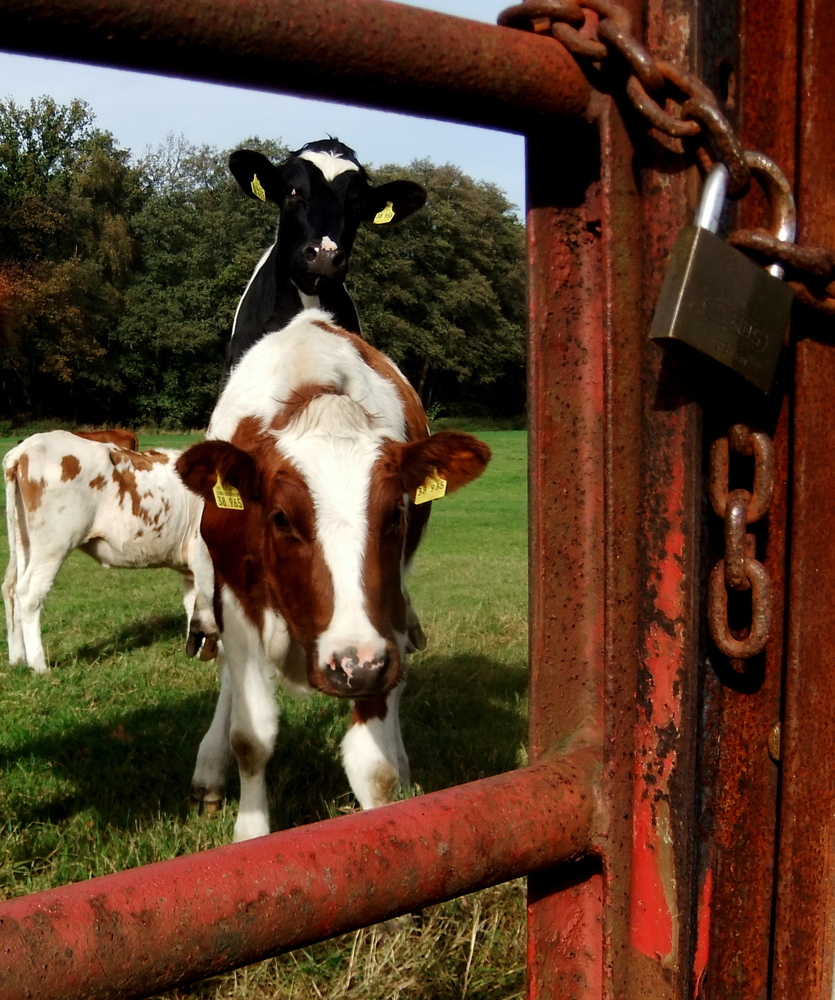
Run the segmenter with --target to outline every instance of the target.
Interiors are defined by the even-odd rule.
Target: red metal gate
[[[731,380],[681,364],[645,338],[674,233],[690,216],[700,179],[690,162],[647,135],[620,102],[616,77],[588,72],[615,96],[601,95],[556,41],[370,0],[192,0],[186,5],[134,0],[1,0],[0,42],[5,48],[353,101],[524,132],[528,142],[530,283],[531,671],[531,768],[361,814],[0,904],[0,997],[137,997],[529,872],[529,996],[543,1000],[702,997],[789,1000],[831,997],[833,961],[833,684],[827,668],[827,627],[835,617],[832,475],[835,431],[827,406],[835,380],[831,324],[795,310],[792,356],[769,403],[739,392]],[[798,196],[801,240],[835,245],[835,143],[827,62],[835,40],[822,0],[696,4],[695,0],[633,0],[630,6],[652,52],[695,67],[734,103],[744,144],[772,155],[790,176]],[[774,433],[779,483],[768,526],[766,562],[778,592],[774,633],[766,655],[735,671],[705,640],[701,611],[711,523],[702,501],[703,444],[739,420]],[[294,898],[292,925],[278,902]],[[749,222],[763,209],[744,205]]]

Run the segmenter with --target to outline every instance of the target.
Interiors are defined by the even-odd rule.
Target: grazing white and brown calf
[[[408,763],[400,734],[398,707],[408,642],[408,606],[403,579],[426,524],[430,503],[415,505],[415,495],[429,480],[445,479],[448,494],[482,474],[490,449],[470,435],[445,431],[430,436],[420,400],[392,362],[360,338],[335,326],[327,313],[311,309],[251,346],[232,372],[213,414],[207,440],[187,450],[176,463],[185,483],[205,500],[201,531],[215,567],[214,609],[228,660],[215,719],[200,748],[192,792],[208,805],[222,797],[232,747],[240,770],[241,794],[236,841],[269,833],[264,771],[276,739],[275,672],[292,693],[314,690],[353,701],[354,709],[341,752],[350,784],[363,809],[391,802],[398,784],[408,783]]]
[[[87,440],[69,432],[55,431],[32,435],[9,452],[4,459],[7,520],[10,556],[3,585],[10,663],[26,662],[36,673],[47,670],[40,628],[41,609],[61,567],[71,552],[78,547],[105,567],[134,568],[169,567],[183,574],[185,611],[192,617],[197,591],[193,573],[202,548],[199,537],[200,501],[184,487],[173,466],[180,451],[165,450],[137,452],[101,442]],[[210,608],[203,607],[202,623],[208,635],[216,631]]]

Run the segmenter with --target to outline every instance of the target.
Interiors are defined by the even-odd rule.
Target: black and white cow
[[[341,327],[357,334],[361,332],[356,308],[344,285],[350,254],[360,222],[367,221],[380,225],[390,225],[406,218],[423,206],[427,198],[422,186],[407,180],[398,180],[374,187],[352,149],[334,138],[308,143],[277,166],[259,152],[239,149],[230,156],[230,169],[244,192],[251,197],[279,204],[280,212],[276,241],[260,259],[238,305],[227,352],[225,376],[237,365],[244,353],[267,333],[284,328],[303,308],[322,308],[332,315]]]

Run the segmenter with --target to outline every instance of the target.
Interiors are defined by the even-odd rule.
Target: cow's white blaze
[[[320,170],[326,181],[333,181],[339,174],[349,171],[359,171],[359,166],[354,162],[344,158],[341,154],[333,152],[305,150],[300,154],[299,158],[309,161]]]
[[[373,468],[380,454],[382,437],[360,405],[348,397],[328,394],[312,400],[300,415],[276,435],[281,453],[291,461],[306,483],[313,503],[317,538],[332,580],[334,604],[332,619],[318,640],[318,662],[321,669],[342,667],[350,678],[352,649],[360,665],[385,657],[386,641],[368,619],[363,574],[368,535],[368,510]]]

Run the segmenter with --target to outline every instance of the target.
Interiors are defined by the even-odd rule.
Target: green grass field
[[[230,841],[237,795],[235,779],[230,782],[230,802],[214,817],[199,817],[188,810],[188,787],[197,746],[211,716],[217,685],[213,665],[187,659],[184,650],[185,624],[179,575],[166,571],[107,571],[77,552],[64,566],[46,604],[42,631],[52,672],[38,677],[22,666],[9,667],[4,643],[0,655],[0,707],[4,722],[0,739],[0,895],[6,898],[218,845]],[[414,656],[402,711],[404,740],[411,760],[415,794],[511,769],[525,762],[527,613],[526,522],[526,435],[519,430],[480,433],[495,455],[484,477],[458,494],[437,503],[409,585],[429,640],[428,650]],[[350,996],[367,1000],[450,1000],[461,997],[500,1000],[524,995],[524,890],[519,882],[444,904],[385,928],[374,927],[172,993],[168,997],[304,1000]],[[298,703],[282,695],[278,748],[270,769],[272,825],[277,830],[325,818],[355,808],[338,760],[349,705],[316,695]],[[180,447],[197,438],[144,435],[141,447]],[[8,544],[2,532],[0,560],[5,568]],[[17,439],[0,439],[3,455]]]

